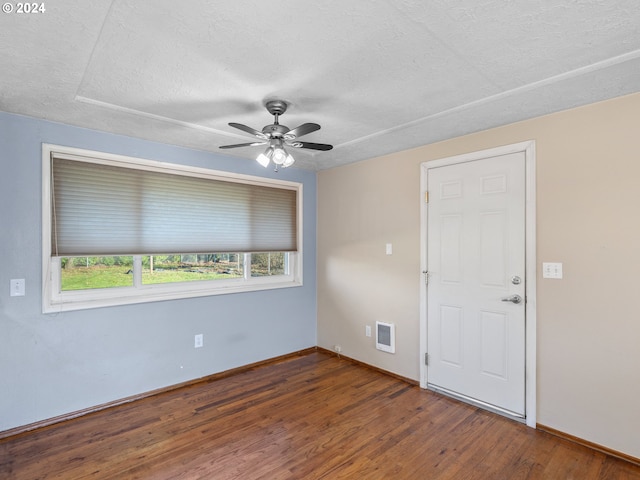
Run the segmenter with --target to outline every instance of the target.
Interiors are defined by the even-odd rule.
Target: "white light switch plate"
[[[25,294],[25,279],[11,279],[10,282],[10,296],[24,296]]]
[[[392,244],[387,242],[385,252],[386,250],[386,255],[392,255],[393,251]]]
[[[563,263],[543,263],[543,278],[559,279],[563,279]]]

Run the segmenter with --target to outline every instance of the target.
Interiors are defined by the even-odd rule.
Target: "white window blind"
[[[98,163],[52,153],[51,177],[51,251],[53,256],[73,256],[242,252],[297,251],[297,190],[283,187],[267,186],[231,180],[209,178]]]

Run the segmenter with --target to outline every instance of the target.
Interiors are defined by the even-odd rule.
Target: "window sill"
[[[224,285],[217,284],[213,286],[207,281],[207,285],[179,284],[150,285],[139,288],[127,287],[88,291],[63,292],[43,305],[43,313],[48,314],[79,310],[153,302],[229,294],[251,292],[302,286],[302,281],[289,278],[255,278],[250,283],[241,279],[225,281]]]

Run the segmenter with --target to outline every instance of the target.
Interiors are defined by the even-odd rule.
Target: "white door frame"
[[[486,158],[521,152],[525,155],[525,228],[526,301],[525,312],[526,323],[525,328],[525,404],[526,424],[530,427],[536,428],[536,284],[536,221],[535,140],[523,142],[465,154],[425,162],[421,163],[421,205],[420,216],[421,244],[421,272],[428,271],[427,258],[427,204],[425,200],[429,169],[433,168],[479,160]],[[427,350],[427,294],[425,275],[421,273],[420,304],[420,387],[427,389],[427,368],[424,361]]]

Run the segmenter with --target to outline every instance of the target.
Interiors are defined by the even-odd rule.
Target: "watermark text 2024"
[[[46,13],[45,3],[21,3],[23,2],[13,3],[7,2],[2,5],[2,11],[7,14],[11,13],[20,14],[31,14]]]

